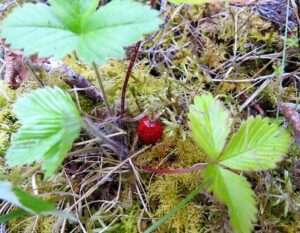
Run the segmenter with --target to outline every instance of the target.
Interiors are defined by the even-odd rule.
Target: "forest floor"
[[[46,72],[31,66],[40,81],[49,86],[55,85],[71,92],[80,107],[104,127],[106,135],[122,141],[129,147],[130,158],[119,158],[113,151],[99,149],[94,138],[85,133],[76,141],[63,166],[57,174],[49,179],[44,180],[38,165],[27,167],[9,168],[5,165],[4,156],[9,145],[11,134],[16,131],[18,124],[10,108],[18,96],[41,85],[30,69],[23,63],[24,59],[18,51],[10,51],[2,42],[0,52],[0,177],[11,181],[28,191],[36,193],[57,202],[60,209],[69,208],[77,213],[82,223],[78,224],[58,221],[56,217],[27,217],[11,221],[5,227],[7,232],[28,232],[47,233],[56,228],[61,232],[111,232],[132,233],[143,232],[151,223],[151,219],[162,217],[201,182],[196,170],[188,171],[195,164],[203,162],[205,158],[192,139],[187,120],[188,107],[194,96],[209,92],[218,97],[230,110],[237,127],[241,121],[251,116],[260,115],[276,119],[286,126],[288,121],[279,110],[279,104],[283,102],[295,107],[299,100],[300,77],[299,16],[296,1],[291,1],[287,17],[287,2],[278,0],[262,1],[235,1],[230,4],[218,3],[195,6],[170,4],[163,0],[156,2],[154,7],[160,10],[164,23],[159,31],[150,35],[140,44],[127,48],[128,59],[112,60],[98,68],[108,95],[108,101],[116,112],[120,109],[120,100],[122,84],[135,51],[139,47],[132,69],[126,101],[127,124],[118,125],[114,116],[107,116],[105,105],[97,99],[97,88],[93,93],[76,92],[80,85],[69,77],[70,72],[89,81],[92,87],[97,85],[93,71],[72,56],[65,57],[64,64],[67,71],[63,72],[60,64],[50,61]],[[294,143],[278,168],[271,171],[253,172],[245,174],[257,196],[258,216],[254,232],[261,233],[300,233],[300,146]],[[216,201],[209,192],[202,192],[189,205],[160,227],[157,232],[163,233],[232,232],[225,206]],[[158,115],[164,127],[164,135],[161,141],[152,146],[146,146],[138,140],[136,132],[138,121],[145,113]],[[1,18],[13,7],[16,1],[4,1],[0,6]],[[298,142],[297,129],[288,127]],[[187,168],[183,174],[169,168]],[[2,202],[0,212],[8,207]]]

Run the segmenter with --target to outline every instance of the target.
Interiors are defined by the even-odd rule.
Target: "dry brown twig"
[[[279,104],[279,109],[291,125],[292,128],[294,132],[295,141],[299,146],[300,144],[300,115],[297,111],[297,105],[293,105],[284,103],[280,103],[282,104]]]

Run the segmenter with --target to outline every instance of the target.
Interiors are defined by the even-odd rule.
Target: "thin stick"
[[[101,90],[103,99],[108,111],[111,116],[113,115],[113,113],[110,107],[105,91],[101,77],[98,70],[97,66],[94,61],[93,64],[92,63],[94,69],[95,75],[96,73],[96,78],[98,82],[98,84]]]
[[[45,86],[45,85],[41,79],[39,78],[34,69],[30,63],[31,62],[29,62],[25,60],[25,63],[31,72],[33,76],[42,88],[43,87]]]
[[[257,90],[242,104],[239,109],[240,112],[244,110],[260,93],[267,87],[272,80],[273,79],[266,79],[258,89],[257,87]]]

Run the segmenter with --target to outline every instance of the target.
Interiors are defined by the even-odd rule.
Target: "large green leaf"
[[[56,210],[55,206],[52,204],[41,199],[31,195],[25,192],[18,188],[12,186],[12,184],[6,181],[0,181],[0,199],[2,199],[11,203],[14,205],[23,209],[30,213],[35,214],[39,214],[47,212],[52,212]]]
[[[6,181],[0,181],[0,199],[4,200],[22,209],[31,214],[38,215],[52,215],[59,216],[72,219],[72,220],[76,220],[72,215],[65,212],[59,211],[56,210],[55,206],[51,203],[40,198],[32,195],[18,188],[14,187],[13,186],[10,182]]]
[[[260,170],[274,168],[279,160],[280,161],[287,152],[291,142],[291,138],[287,131],[275,123],[273,123],[267,118],[255,117],[257,118],[250,118],[242,124],[240,128],[233,136],[220,158],[221,164],[233,169],[246,170]]]
[[[41,161],[47,176],[53,174],[62,163],[68,151],[71,149],[73,141],[79,136],[81,125],[81,120],[80,115],[70,95],[58,88],[52,88],[46,87],[34,91],[18,99],[14,107],[14,112],[22,125],[18,132],[13,136],[11,145],[7,152],[6,157],[7,163],[11,166],[29,164],[33,163],[35,161]]]
[[[197,143],[207,154],[211,159],[216,160],[222,151],[226,142],[226,138],[230,132],[230,129],[232,121],[229,113],[224,107],[221,102],[213,98],[212,94],[205,94],[207,95],[198,96],[194,98],[194,103],[190,106],[188,115],[193,136],[194,139]]]
[[[37,54],[45,57],[52,56],[57,59],[61,59],[66,55],[74,51],[78,54],[79,58],[88,63],[96,62],[100,64],[111,58],[123,58],[125,52],[123,48],[132,44],[141,39],[144,34],[157,30],[161,21],[158,16],[158,11],[152,10],[148,6],[129,0],[114,0],[96,11],[97,1],[83,0],[50,0],[51,6],[39,3],[35,4],[27,3],[22,6],[17,8],[5,19],[1,28],[1,34],[13,48],[23,48],[26,55]]]
[[[251,188],[250,185],[244,177],[236,174],[217,165],[209,165],[203,172],[204,179],[212,179],[211,184],[209,188],[221,202],[225,203],[229,211],[230,221],[233,228],[236,233],[250,233],[253,227],[252,224],[256,219],[256,215],[257,211],[255,204],[254,193]]]

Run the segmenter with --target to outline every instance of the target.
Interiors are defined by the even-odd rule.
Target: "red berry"
[[[143,143],[148,144],[153,144],[157,142],[162,138],[163,130],[162,124],[157,120],[152,120],[147,116],[146,116],[140,120],[139,123],[137,131],[139,138]]]

